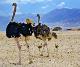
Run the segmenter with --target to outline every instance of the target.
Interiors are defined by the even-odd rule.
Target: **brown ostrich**
[[[50,29],[47,25],[43,24],[40,23],[40,16],[41,15],[37,14],[38,20],[38,26],[37,24],[34,28],[34,34],[36,38],[42,40],[44,43],[44,45],[40,46],[38,46],[40,52],[41,47],[42,49],[42,46],[44,51],[44,47],[46,47],[47,49],[47,57],[49,57],[48,47],[47,47],[48,43],[47,45],[47,39],[48,41],[52,39],[52,35],[50,31]],[[53,35],[56,40],[57,38],[57,37],[56,33]],[[43,51],[41,52],[41,56],[43,56]]]

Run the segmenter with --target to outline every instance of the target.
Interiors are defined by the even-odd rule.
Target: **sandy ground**
[[[34,61],[33,62],[32,64],[28,64],[29,60],[28,58],[29,58],[27,50],[27,47],[25,45],[24,37],[22,37],[19,39],[21,46],[22,46],[21,51],[22,65],[14,65],[9,63],[14,63],[18,62],[18,49],[15,41],[14,38],[9,39],[9,38],[6,37],[5,33],[1,32],[0,33],[0,67],[80,67],[80,31],[66,31],[62,32],[58,31],[60,32],[56,32],[58,36],[58,39],[56,39],[52,38],[52,40],[48,42],[46,43],[48,43],[48,47],[50,56],[48,57],[45,56],[47,55],[46,48],[44,50],[44,56],[42,57],[38,54],[40,54],[38,49],[37,47],[39,44],[40,46],[42,42],[43,45],[43,41],[37,39],[37,40],[33,37],[34,36],[30,37],[30,39],[28,43],[29,43],[30,49],[30,56],[31,54],[30,58]],[[58,48],[55,48],[55,45],[58,45]]]

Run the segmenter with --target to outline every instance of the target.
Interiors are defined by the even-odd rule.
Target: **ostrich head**
[[[12,6],[17,6],[17,4],[15,3],[13,3]]]
[[[27,25],[28,24],[32,24],[32,20],[28,18],[26,20]]]
[[[13,8],[13,12],[17,12],[16,11],[17,4],[15,3],[12,4]]]

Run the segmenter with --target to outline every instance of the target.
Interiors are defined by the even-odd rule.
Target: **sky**
[[[69,9],[74,8],[79,8],[80,9],[79,5],[80,7],[80,0],[0,0],[0,15],[7,16],[7,15],[11,15],[12,11],[12,3],[15,3],[13,2],[17,3],[17,10],[16,14],[30,14],[28,13],[32,14],[30,13],[34,14],[37,13],[44,14],[50,12],[51,10],[63,8],[71,8]]]

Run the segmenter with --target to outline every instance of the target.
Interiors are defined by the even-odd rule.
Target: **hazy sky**
[[[17,7],[17,14],[22,14],[27,13],[25,14],[30,13],[42,13],[43,14],[48,12],[54,9],[59,8],[59,9],[62,8],[80,8],[80,0],[0,0],[0,15],[11,15],[12,11],[12,3],[15,2],[16,2],[18,6]]]

